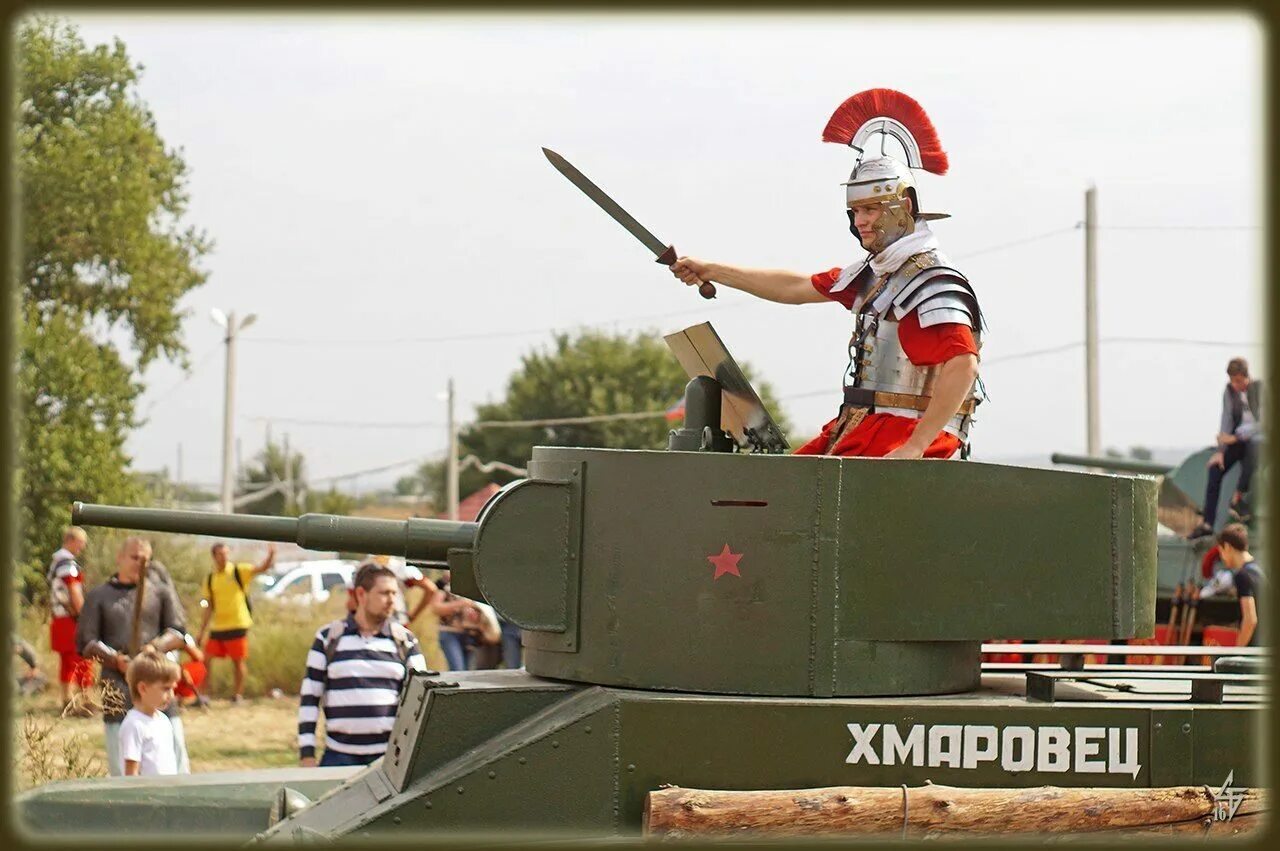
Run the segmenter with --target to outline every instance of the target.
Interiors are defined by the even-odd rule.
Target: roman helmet
[[[915,100],[897,90],[878,88],[857,93],[843,102],[832,115],[823,132],[822,141],[844,144],[858,151],[858,158],[848,181],[844,183],[851,231],[861,242],[861,237],[853,223],[854,208],[867,205],[879,205],[885,212],[875,227],[876,238],[862,247],[873,254],[915,230],[915,221],[946,218],[948,214],[921,212],[916,185],[911,169],[922,169],[942,176],[948,170],[948,159],[932,123],[923,109]],[[884,143],[889,136],[898,141],[906,155],[906,163],[885,154]],[[876,134],[881,134],[881,155],[864,159],[868,141]],[[910,214],[904,201],[911,198]]]

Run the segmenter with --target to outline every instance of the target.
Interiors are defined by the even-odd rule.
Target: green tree
[[[503,401],[476,406],[476,421],[485,422],[584,417],[639,412],[663,412],[680,399],[689,377],[657,334],[608,334],[589,330],[575,336],[556,334],[549,348],[528,353],[509,380]],[[497,461],[524,468],[535,445],[657,449],[664,449],[673,423],[661,416],[598,422],[524,427],[473,427],[464,429],[459,436],[460,456],[475,455],[482,463]],[[471,467],[460,474],[460,498],[492,481],[502,484],[516,477],[499,470],[484,474]],[[417,472],[438,505],[445,505],[444,463],[428,462]],[[785,432],[789,426],[767,382],[754,382],[758,392]],[[749,378],[751,369],[742,365]]]
[[[307,495],[306,503],[308,511],[327,514],[345,515],[349,514],[358,507],[358,502],[354,497],[331,486],[327,491],[316,491]]]
[[[290,469],[292,474],[292,483],[294,495],[305,490],[305,464],[303,456],[295,450],[290,452],[287,458],[282,444],[271,441],[256,457],[256,465],[246,469],[244,477],[244,493],[264,490],[278,484],[288,482]],[[301,513],[296,500],[291,501],[286,489],[278,488],[262,496],[240,504],[239,511],[244,513],[270,515],[297,515]]]
[[[137,499],[142,491],[129,475],[124,443],[130,429],[139,424],[136,407],[145,368],[158,358],[185,362],[178,301],[207,277],[196,265],[211,246],[202,233],[180,224],[186,208],[186,168],[178,152],[166,147],[136,86],[141,67],[131,62],[121,41],[89,48],[70,24],[39,16],[20,23],[16,30],[15,157],[21,232],[19,238],[16,400],[18,411],[18,473],[14,482],[20,536],[14,551],[22,587],[29,595],[42,587],[43,559],[56,544],[73,500],[117,502]]]

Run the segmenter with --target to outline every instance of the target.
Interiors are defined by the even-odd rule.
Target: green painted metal
[[[280,788],[288,787],[315,801],[363,769],[356,767],[302,769],[298,768],[270,769],[248,772],[214,772],[177,776],[113,778],[58,781],[18,795],[13,804],[22,830],[43,835],[76,833],[100,837],[146,835],[165,835],[177,842],[205,837],[246,839],[268,827],[269,812]]]
[[[684,691],[811,696],[948,692],[972,688],[977,679],[979,642],[994,635],[1081,635],[1116,639],[1151,634],[1154,623],[1154,482],[1148,479],[1013,468],[999,465],[702,453],[625,451],[538,447],[534,452],[531,481],[546,462],[582,465],[582,496],[578,648],[575,653],[543,644],[537,631],[526,632],[526,669],[535,674],[575,681]],[[541,571],[529,572],[529,559],[489,558],[490,528],[502,523],[509,502],[498,498],[482,522],[475,567],[481,589],[509,571],[504,583],[559,586],[561,558],[548,551]],[[724,551],[741,556],[733,573],[718,573],[712,560]],[[566,491],[547,496],[561,517]],[[554,538],[576,537],[570,512],[568,532],[556,527]],[[680,653],[657,652],[655,642],[681,648]],[[868,511],[864,505],[911,507]]]
[[[564,686],[558,693],[540,692],[540,709],[452,756],[421,763],[404,779],[383,762],[261,837],[284,841],[300,829],[331,837],[455,836],[509,831],[621,836],[638,834],[645,793],[666,783],[693,788],[757,789],[938,784],[975,787],[1220,785],[1233,770],[1235,786],[1255,785],[1261,777],[1246,745],[1261,732],[1257,707],[1240,705],[1177,707],[1148,702],[1048,704],[1025,701],[1018,676],[987,674],[977,692],[946,697],[884,698],[755,698],[667,693],[593,686]],[[443,674],[455,687],[426,689],[426,702],[433,706],[418,736],[435,742],[468,732],[466,726],[436,726],[446,718],[461,724],[476,702],[547,688],[548,682],[519,671]]]
[[[444,561],[449,548],[472,545],[478,524],[421,518],[400,521],[315,514],[306,514],[299,517],[265,517],[204,512],[103,506],[76,502],[71,513],[76,525],[101,526],[163,532],[172,532],[295,543],[306,549],[368,552],[400,556],[411,560]]]
[[[1144,477],[1104,476],[976,463],[537,447],[529,466],[529,478],[499,492],[476,524],[327,517],[261,518],[77,505],[75,516],[81,523],[114,523],[138,528],[256,534],[334,548],[451,559],[459,589],[474,586],[504,617],[524,628],[525,666],[531,673],[575,682],[721,694],[822,696],[948,693],[976,687],[982,639],[1032,635],[1120,638],[1152,635],[1154,624],[1156,482]]]
[[[598,837],[637,835],[645,793],[664,784],[737,789],[942,783],[963,786],[1135,786],[1221,783],[1232,769],[1238,786],[1257,780],[1246,742],[1256,741],[1258,704],[1106,700],[1077,683],[1062,683],[1055,703],[1027,701],[1022,677],[980,672],[980,644],[984,639],[1027,636],[1118,639],[1151,635],[1155,622],[1157,481],[1149,477],[1016,468],[978,463],[537,447],[526,480],[502,489],[475,523],[364,521],[311,515],[296,520],[77,507],[78,522],[256,537],[449,561],[456,592],[483,597],[523,630],[526,670],[412,676],[403,692],[386,756],[267,830],[261,826],[262,797],[238,827],[267,840],[456,837],[514,830]],[[135,799],[116,811],[164,809],[167,799]],[[45,805],[41,789],[23,802],[30,812]]]
[[[1154,475],[1165,475],[1173,469],[1172,465],[1129,458],[1117,458],[1102,456],[1077,455],[1064,453],[1053,453],[1050,458],[1053,464],[1071,465],[1120,472]]]
[[[456,839],[470,835],[550,834],[598,837],[638,835],[645,794],[667,783],[692,788],[758,789],[939,784],[974,787],[1209,785],[1217,789],[1231,772],[1235,786],[1257,786],[1263,779],[1256,755],[1262,723],[1258,704],[1171,704],[1149,699],[1091,699],[1061,703],[1027,701],[1019,674],[986,673],[977,689],[965,694],[900,698],[804,698],[682,694],[555,682],[515,670],[413,676],[402,696],[388,756],[366,768],[275,771],[168,778],[84,781],[47,787],[19,798],[18,812],[34,824],[76,806],[76,829],[100,834],[107,828],[143,835],[216,825],[229,836],[286,843],[310,839]],[[296,789],[314,801],[274,827],[264,825],[271,792],[283,785]]]

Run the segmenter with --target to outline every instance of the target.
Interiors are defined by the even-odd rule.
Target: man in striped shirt
[[[307,670],[300,689],[299,736],[301,766],[315,766],[316,726],[321,706],[325,715],[325,747],[320,766],[367,765],[383,755],[387,747],[401,690],[411,670],[425,671],[425,661],[415,636],[393,618],[398,590],[396,575],[387,567],[372,562],[361,566],[354,577],[356,608],[343,619],[318,630],[307,657]]]

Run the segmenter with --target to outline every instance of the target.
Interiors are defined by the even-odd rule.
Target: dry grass
[[[305,670],[305,659],[316,630],[343,614],[342,599],[336,595],[324,605],[311,606],[255,604],[255,626],[251,632],[245,703],[233,704],[223,698],[231,694],[231,662],[216,659],[202,692],[214,700],[206,709],[188,708],[182,715],[193,772],[220,771],[292,766],[297,764],[297,691]],[[12,767],[16,791],[20,791],[58,779],[106,776],[106,760],[101,713],[104,702],[110,705],[116,697],[97,686],[74,701],[91,712],[93,717],[75,717],[61,709],[56,680],[58,658],[49,647],[46,615],[36,608],[17,609],[16,630],[34,646],[41,669],[50,682],[42,692],[28,696],[14,694],[11,734],[16,761]],[[438,644],[436,622],[428,613],[413,624],[430,668],[444,670],[445,661]],[[278,688],[283,696],[274,699],[266,695]],[[323,718],[318,737],[323,740]],[[198,628],[198,619],[189,628]]]
[[[287,696],[279,699],[263,698],[236,704],[216,699],[207,709],[186,709],[182,715],[193,773],[297,766],[297,698]],[[15,702],[13,745],[17,760],[13,767],[15,788],[19,791],[60,779],[106,776],[106,758],[101,717],[80,718],[62,717],[56,693],[50,692]]]

